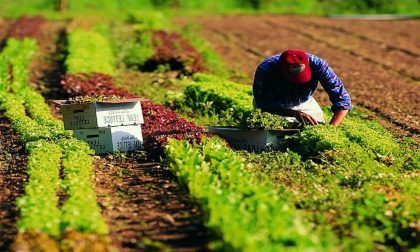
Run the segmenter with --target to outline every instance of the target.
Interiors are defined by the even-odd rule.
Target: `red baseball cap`
[[[304,83],[308,82],[311,78],[311,71],[308,58],[305,52],[298,50],[294,50],[290,49],[283,52],[280,57],[280,64],[282,76],[287,80],[293,83]]]

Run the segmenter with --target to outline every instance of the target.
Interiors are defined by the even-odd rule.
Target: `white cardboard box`
[[[208,132],[214,134],[218,135],[226,140],[232,148],[239,150],[244,150],[256,152],[260,152],[266,150],[277,150],[281,148],[280,141],[282,139],[287,135],[291,135],[300,131],[297,129],[265,130],[251,129],[242,129],[230,127],[226,127],[208,126]]]
[[[133,151],[143,149],[143,140],[142,133],[140,125],[130,125],[128,126],[105,127],[94,129],[80,129],[74,130],[74,136],[78,139],[86,142],[95,152],[95,154],[113,153],[117,151],[125,152],[129,151]]]
[[[137,99],[126,99],[122,100],[118,100],[98,102],[75,104],[64,104],[64,101],[55,101],[60,105],[64,123],[64,127],[66,130],[85,129],[90,129],[102,127],[107,127],[127,125],[138,125],[144,123],[140,101]]]

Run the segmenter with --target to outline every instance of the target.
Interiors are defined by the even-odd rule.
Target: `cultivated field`
[[[383,21],[334,20],[318,17],[267,15],[248,15],[169,18],[159,13],[139,12],[122,21],[82,18],[54,21],[39,17],[24,17],[0,21],[0,251],[286,251],[406,251],[420,249],[420,153],[418,149],[420,92],[418,67],[420,62],[419,20]],[[222,140],[206,132],[207,124],[254,128],[287,127],[283,119],[253,109],[251,84],[256,65],[265,58],[289,48],[302,49],[324,58],[342,79],[356,107],[338,128],[322,125],[303,128],[300,133],[286,139],[280,151],[251,152],[234,150]],[[64,130],[59,109],[48,100],[95,95],[140,98],[145,122],[143,126],[144,151],[95,156],[87,144],[75,139],[70,132]],[[315,96],[323,106],[330,107],[327,94],[319,89]],[[182,27],[191,23],[200,23],[201,29],[187,32]],[[332,117],[327,108],[325,117]]]

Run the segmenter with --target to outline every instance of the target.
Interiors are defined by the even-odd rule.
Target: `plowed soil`
[[[317,55],[326,60],[343,81],[352,98],[353,103],[359,107],[366,108],[387,127],[402,135],[409,135],[417,138],[420,132],[420,113],[418,109],[420,102],[420,74],[417,69],[420,64],[420,53],[419,49],[420,41],[418,30],[420,20],[379,21],[339,20],[334,20],[326,18],[270,15],[249,16],[245,15],[238,16],[209,17],[197,19],[203,26],[201,35],[211,43],[216,51],[222,56],[231,70],[244,72],[252,79],[256,67],[264,58],[281,52],[289,48],[300,49]],[[325,91],[319,90],[314,97],[323,105],[329,105],[328,97]]]
[[[16,223],[18,219],[19,211],[16,205],[16,199],[24,194],[24,183],[26,183],[27,177],[26,170],[27,156],[25,152],[24,144],[20,140],[20,136],[12,129],[9,121],[3,116],[3,112],[0,111],[0,193],[0,251],[8,251],[9,246],[11,245],[17,233]]]
[[[4,45],[4,40],[7,36],[9,32],[10,27],[11,29],[11,23],[13,23],[9,20],[1,19],[0,17],[0,50]]]
[[[170,170],[158,163],[145,160],[136,160],[133,156],[126,159],[117,158],[110,155],[106,157],[97,157],[95,164],[95,178],[98,200],[103,210],[103,215],[109,224],[112,243],[120,251],[132,252],[137,251],[163,250],[168,249],[172,251],[205,251],[207,245],[211,239],[211,233],[203,226],[202,217],[202,212],[185,191],[181,190]]]

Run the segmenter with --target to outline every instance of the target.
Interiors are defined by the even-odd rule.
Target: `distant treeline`
[[[38,11],[50,11],[54,10],[71,11],[76,11],[103,10],[122,11],[140,9],[175,9],[181,11],[204,11],[207,13],[214,13],[245,10],[297,14],[313,14],[317,15],[340,14],[409,14],[420,15],[420,0],[225,0],[221,1],[207,0],[0,0],[0,14],[10,14],[15,12],[19,12],[32,14]]]

